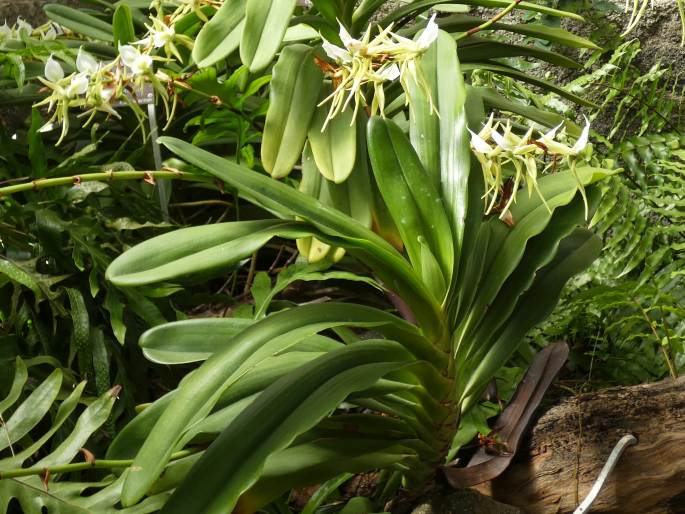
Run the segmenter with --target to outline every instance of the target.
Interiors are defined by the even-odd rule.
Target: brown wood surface
[[[475,488],[502,502],[517,506],[530,514],[572,513],[589,491],[616,442],[628,432],[638,437],[638,444],[627,449],[589,512],[632,514],[685,514],[685,376],[676,381],[669,380],[653,384],[614,389],[582,395],[568,399],[550,409],[535,422],[528,440],[524,442],[514,461],[505,473],[495,480]]]

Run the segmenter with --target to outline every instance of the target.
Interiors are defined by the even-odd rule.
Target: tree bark
[[[572,513],[589,491],[615,444],[623,435],[630,433],[638,438],[638,443],[626,450],[590,510],[594,513],[649,514],[667,514],[685,513],[685,376],[676,381],[669,380],[653,384],[613,389],[582,395],[566,400],[552,408],[539,418],[511,466],[498,479],[475,488],[500,501],[517,506],[529,514]]]

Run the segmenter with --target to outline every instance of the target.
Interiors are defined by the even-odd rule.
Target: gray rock
[[[52,3],[75,6],[79,4],[79,0],[0,0],[0,24],[6,20],[8,24],[12,25],[20,15],[26,21],[34,25],[39,25],[45,22],[46,18],[42,9],[44,4]]]
[[[501,503],[494,500],[475,491],[467,489],[436,495],[427,499],[412,511],[412,514],[523,514],[518,508]]]

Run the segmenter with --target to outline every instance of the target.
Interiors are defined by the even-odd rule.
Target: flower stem
[[[502,10],[491,19],[478,26],[472,28],[467,31],[459,36],[455,38],[455,41],[459,41],[475,34],[481,31],[486,29],[492,25],[497,22],[518,6],[518,5],[523,0],[513,0],[507,7]]]
[[[133,460],[106,460],[98,460],[45,467],[37,467],[9,470],[0,472],[0,480],[14,478],[36,475],[41,476],[49,476],[61,473],[65,473],[79,471],[89,469],[104,469],[125,468],[129,467],[133,464]],[[171,455],[170,461],[175,461],[202,451],[204,448],[199,447],[183,450],[175,453]]]
[[[78,185],[84,182],[93,181],[101,181],[106,182],[130,180],[143,180],[153,184],[155,179],[176,179],[194,181],[201,181],[212,182],[211,178],[175,170],[173,171],[118,171],[120,172],[108,171],[104,172],[33,180],[29,182],[0,188],[0,199],[4,196],[26,191],[36,191],[47,188],[68,185]]]

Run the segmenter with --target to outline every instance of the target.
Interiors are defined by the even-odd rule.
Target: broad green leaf
[[[343,15],[342,11],[340,7],[340,2],[336,0],[313,0],[312,4],[327,21],[333,24],[337,24],[337,19],[342,19]]]
[[[55,4],[47,4],[43,8],[46,15],[50,20],[76,33],[96,39],[108,42],[114,42],[113,29],[112,25],[91,15],[71,7],[65,5]]]
[[[145,356],[153,362],[165,364],[181,364],[204,360],[212,354],[222,349],[233,337],[253,323],[251,319],[241,318],[196,318],[169,323],[148,329],[141,337],[139,343]]]
[[[271,62],[277,52],[290,21],[291,16],[296,4],[296,0],[247,0],[245,11],[245,24],[240,45],[240,56],[243,63],[249,66],[250,72],[257,72],[267,67]]]
[[[323,74],[314,62],[313,49],[305,45],[296,44],[285,47],[273,69],[270,94],[270,103],[265,122],[261,155],[263,167],[275,178],[281,178],[288,175],[300,157],[308,133],[310,122],[315,111],[323,78]]]
[[[291,232],[296,236],[300,230],[297,223],[268,220],[235,222],[184,228],[155,237],[136,246],[114,260],[107,269],[106,278],[117,286],[124,287],[137,286],[173,280],[199,273],[209,274],[227,270],[229,266],[250,255],[277,234],[284,235]]]
[[[323,176],[328,180],[338,184],[346,181],[355,166],[357,142],[356,129],[357,124],[353,118],[353,109],[344,110],[331,120],[324,131],[321,131],[328,113],[328,105],[320,105],[317,109],[310,127],[308,137],[317,167]]]
[[[9,419],[5,419],[5,424],[0,431],[0,451],[10,446],[29,433],[43,418],[48,412],[57,397],[62,383],[62,373],[60,369],[55,369],[16,409]]]
[[[401,346],[389,341],[368,341],[363,344],[344,347],[323,356],[302,367],[297,374],[291,374],[274,383],[240,414],[212,444],[174,493],[162,513],[184,513],[196,508],[208,514],[229,512],[235,507],[241,495],[257,482],[268,456],[287,447],[295,437],[313,426],[339,404],[349,393],[369,386],[386,373],[405,365],[407,357]]]
[[[411,145],[401,130],[394,122],[378,118],[373,118],[369,121],[368,136],[370,157],[375,177],[384,200],[389,209],[400,232],[411,261],[415,268],[424,271],[434,268],[432,259],[435,259],[443,276],[443,284],[447,284],[451,280],[454,262],[454,254],[451,231],[443,202]],[[433,290],[440,302],[445,291],[443,286],[443,291]],[[428,275],[423,275],[425,281]],[[421,242],[422,237],[426,243]]]
[[[47,511],[51,514],[88,514],[92,511],[80,507],[72,501],[65,500],[60,498],[58,493],[53,488],[48,492],[39,484],[28,484],[18,479],[5,479],[0,481],[0,511],[5,512],[9,512],[10,502],[13,499],[17,501],[24,514],[42,514]]]
[[[409,92],[410,104],[410,134],[411,142],[441,195],[449,221],[453,243],[446,250],[451,253],[450,271],[444,275],[449,285],[453,277],[453,267],[459,265],[464,232],[464,225],[467,214],[468,186],[468,177],[470,169],[470,149],[467,135],[465,110],[466,92],[458,59],[456,45],[449,34],[440,31],[437,39],[431,46],[421,60],[420,66],[430,93],[429,99],[423,88],[413,82]],[[431,111],[430,100],[434,103],[439,115]],[[445,238],[444,229],[440,229],[440,238]]]
[[[239,47],[245,21],[245,10],[246,0],[226,0],[208,23],[206,23],[197,35],[192,52],[192,56],[198,67],[202,68],[210,66],[230,55]]]
[[[135,29],[133,25],[133,19],[131,10],[129,6],[125,4],[120,4],[115,10],[113,17],[113,35],[115,48],[117,48],[121,45],[125,45],[136,40]]]

